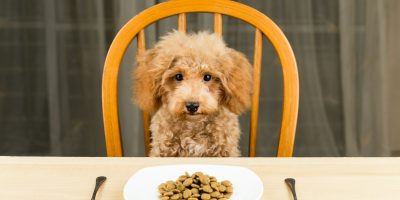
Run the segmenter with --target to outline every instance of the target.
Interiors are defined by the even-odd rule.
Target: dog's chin
[[[210,117],[215,116],[218,110],[207,111],[201,110],[197,112],[191,113],[193,112],[189,112],[185,109],[186,110],[182,110],[171,112],[170,110],[170,114],[175,118],[178,118],[182,120],[184,120],[193,121],[206,119]]]
[[[197,113],[184,112],[183,115],[185,119],[190,120],[198,120],[202,118],[205,118],[207,115],[203,113],[201,113],[195,112]]]

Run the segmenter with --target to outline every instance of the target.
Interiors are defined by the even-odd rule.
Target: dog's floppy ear
[[[134,103],[138,105],[143,111],[150,112],[154,112],[160,107],[161,103],[161,97],[160,90],[161,78],[163,70],[159,66],[156,58],[157,54],[157,49],[153,48],[146,51],[139,52],[137,56],[137,61],[138,65],[133,74],[134,84],[134,98],[133,96]]]
[[[228,49],[228,55],[225,60],[222,64],[224,69],[227,70],[221,80],[223,88],[223,95],[222,102],[232,113],[239,114],[243,112],[251,106],[252,84],[252,67],[244,55],[232,49]]]

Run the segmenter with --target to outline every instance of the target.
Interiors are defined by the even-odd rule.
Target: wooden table
[[[130,176],[143,167],[170,164],[212,164],[235,165],[246,167],[252,170],[262,179],[264,186],[263,199],[275,199],[279,200],[292,199],[288,189],[283,180],[288,177],[296,178],[296,184],[299,200],[313,199],[317,200],[338,199],[400,199],[400,158],[110,158],[24,157],[0,157],[0,200],[30,200],[34,199],[47,200],[59,200],[63,199],[74,200],[86,200],[90,199],[96,177],[101,175],[108,176],[107,180],[98,193],[98,200],[116,200],[123,199],[122,193],[124,184]]]

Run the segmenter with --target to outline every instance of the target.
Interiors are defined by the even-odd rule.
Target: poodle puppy
[[[215,157],[240,156],[239,146],[240,130],[238,119],[238,115],[248,109],[251,103],[252,83],[252,67],[243,54],[227,47],[221,37],[205,32],[189,34],[174,31],[163,37],[153,48],[138,54],[137,59],[138,65],[133,74],[134,84],[134,102],[143,110],[153,114],[150,127],[152,135],[150,156],[173,157],[177,156],[204,157]]]

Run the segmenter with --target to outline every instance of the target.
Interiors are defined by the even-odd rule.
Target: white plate
[[[218,181],[229,180],[233,185],[233,194],[229,200],[260,200],[263,192],[263,184],[259,177],[252,171],[246,168],[234,166],[216,165],[164,165],[166,166],[147,167],[136,172],[126,183],[124,189],[124,196],[125,200],[136,200],[140,199],[153,200],[158,200],[158,185],[169,180],[176,180],[179,176],[184,174],[186,171],[190,174],[199,171],[211,176],[215,176]]]

